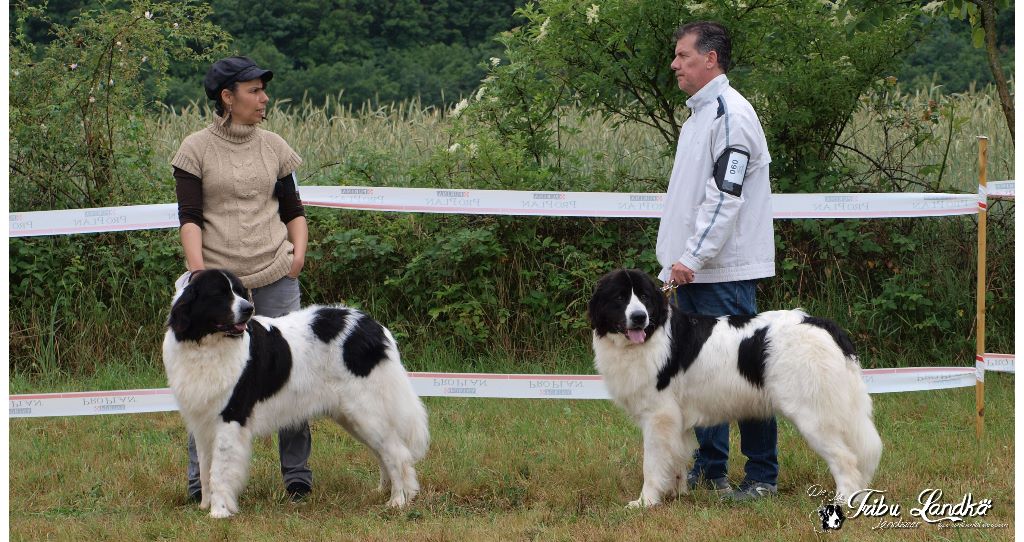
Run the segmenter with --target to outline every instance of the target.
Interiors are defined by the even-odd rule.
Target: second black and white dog
[[[640,427],[643,435],[643,486],[639,497],[630,507],[658,505],[665,497],[687,493],[686,472],[697,444],[693,428],[741,419],[767,418],[775,411],[792,421],[814,451],[824,458],[837,485],[837,499],[847,498],[869,485],[880,459],[882,443],[872,420],[872,406],[850,338],[834,322],[810,316],[801,310],[771,311],[752,316],[708,317],[674,311],[649,275],[637,270],[616,270],[599,279],[589,305],[596,367],[614,401],[626,411]]]
[[[253,438],[321,416],[329,416],[372,450],[380,463],[381,490],[391,486],[389,506],[402,507],[420,490],[413,464],[424,456],[429,445],[428,416],[402,365],[394,338],[386,328],[358,310],[337,306],[313,306],[275,318],[252,316],[254,310],[239,279],[227,271],[209,270],[196,275],[174,296],[163,346],[163,358],[168,380],[186,425],[195,437],[200,465],[203,509],[209,508],[211,517],[224,518],[238,512],[238,497],[247,480]]]

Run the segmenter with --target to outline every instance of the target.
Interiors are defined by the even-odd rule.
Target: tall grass
[[[415,185],[408,173],[423,164],[433,152],[448,148],[453,142],[444,131],[452,123],[445,111],[413,101],[374,108],[366,105],[360,108],[339,105],[336,99],[328,99],[322,106],[310,103],[272,102],[264,127],[283,136],[305,159],[302,173],[304,184],[402,186]],[[949,162],[941,190],[975,193],[977,176],[977,135],[989,136],[989,180],[1014,179],[1014,149],[993,88],[946,96],[937,88],[905,94],[895,89],[890,99],[905,103],[909,113],[923,116],[932,100],[944,109],[931,130],[942,144],[922,146],[906,157],[908,166]],[[671,168],[670,150],[655,129],[635,124],[620,125],[596,115],[584,119],[570,108],[562,118],[559,142],[564,149],[585,151],[590,159],[583,163],[582,174],[600,171],[621,173],[611,177],[637,180],[634,185],[615,189],[663,191]],[[168,110],[150,119],[150,132],[157,135],[156,157],[169,160],[184,137],[208,124],[208,110],[204,105],[194,104],[179,110]],[[877,96],[866,96],[839,141],[870,156],[882,155],[884,141],[879,115],[868,106]],[[879,191],[889,191],[889,187],[879,186]]]

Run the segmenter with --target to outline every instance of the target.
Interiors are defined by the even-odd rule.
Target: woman
[[[212,65],[204,79],[205,93],[215,103],[216,114],[212,124],[186,137],[172,161],[176,183],[181,240],[189,272],[194,273],[207,268],[222,268],[235,272],[250,291],[257,314],[275,317],[300,308],[299,274],[303,268],[308,236],[307,226],[294,172],[302,160],[279,135],[256,127],[264,119],[268,100],[266,86],[274,75],[246,57],[237,56],[219,60]],[[287,492],[295,502],[311,491],[312,475],[307,463],[312,445],[308,422],[299,427],[279,431],[281,468]],[[197,501],[202,500],[199,468],[194,440],[189,434],[188,497]]]

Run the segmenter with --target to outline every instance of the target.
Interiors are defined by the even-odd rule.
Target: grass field
[[[726,506],[702,491],[648,511],[625,510],[624,504],[638,495],[641,484],[641,442],[638,430],[609,402],[429,398],[427,402],[433,439],[429,454],[418,466],[423,491],[411,507],[397,512],[384,507],[384,496],[374,492],[378,471],[368,451],[332,423],[314,422],[313,467],[316,487],[308,500],[297,505],[287,502],[277,468],[276,445],[269,439],[257,441],[249,485],[241,497],[241,514],[228,521],[213,520],[184,499],[185,431],[177,413],[10,420],[10,540],[589,540],[808,540],[825,537],[814,532],[816,511],[822,500],[806,495],[810,485],[832,486],[824,462],[812,453],[788,422],[780,422],[780,498],[754,504]],[[900,505],[902,522],[921,521],[909,513],[924,489],[942,489],[944,502],[957,503],[969,492],[975,501],[991,498],[992,508],[980,521],[1009,526],[997,529],[942,529],[932,524],[909,530],[875,529],[880,519],[850,518],[840,531],[826,535],[834,540],[1011,540],[1014,536],[1014,376],[990,373],[987,379],[987,431],[979,444],[974,437],[974,392],[970,389],[875,395],[875,419],[886,447],[873,488],[885,491],[886,503]],[[742,477],[742,463],[734,456],[729,472],[734,483]]]

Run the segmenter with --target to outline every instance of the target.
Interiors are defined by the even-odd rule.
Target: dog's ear
[[[587,308],[587,316],[593,328],[595,311],[599,308],[595,302],[598,293],[611,273],[607,273],[598,278],[599,279],[595,282]]]
[[[191,324],[190,317],[192,303],[197,298],[196,288],[187,286],[185,288],[175,301],[171,309],[168,321],[168,325],[175,334],[180,334],[187,330]]]

